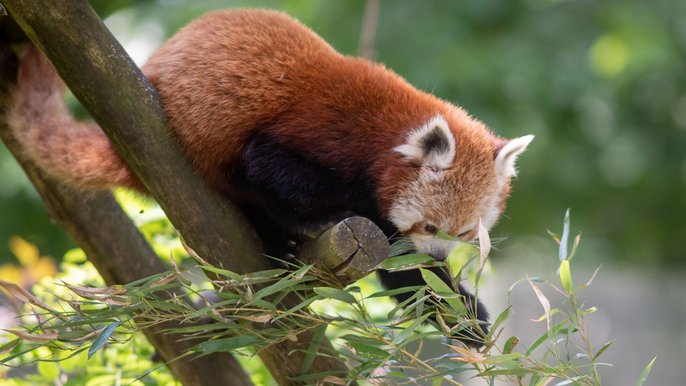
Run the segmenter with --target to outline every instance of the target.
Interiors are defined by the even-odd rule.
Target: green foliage
[[[111,297],[108,302],[113,303],[117,289],[102,289],[103,283],[93,266],[85,260],[84,254],[79,250],[73,250],[66,255],[61,265],[61,271],[57,278],[65,283],[76,282],[83,283],[83,288],[55,283],[56,278],[44,278],[32,287],[32,292],[42,295],[35,297],[27,292],[27,301],[37,299],[46,307],[34,309],[36,314],[27,314],[20,320],[28,326],[37,322],[51,324],[61,320],[63,327],[55,338],[55,330],[47,328],[44,334],[39,334],[35,327],[28,330],[35,337],[21,340],[20,336],[8,334],[0,338],[0,356],[4,366],[0,365],[0,378],[10,377],[2,381],[3,385],[29,386],[62,384],[91,386],[121,384],[144,385],[178,385],[169,371],[163,367],[143,377],[147,371],[160,365],[153,361],[154,349],[141,334],[134,330],[125,314],[114,312],[108,316],[98,316],[98,311],[110,305],[81,304],[80,315],[68,319],[60,319],[58,310],[68,306],[67,300],[73,299],[76,293],[93,296],[104,293]],[[57,339],[50,343],[44,338],[53,338]],[[22,334],[21,330],[14,328],[15,333]],[[9,294],[16,294],[16,289]],[[29,312],[28,306],[24,311]]]
[[[326,376],[341,380],[367,382],[388,378],[399,384],[411,383],[460,385],[462,377],[479,377],[491,384],[497,379],[505,379],[520,385],[570,384],[595,386],[602,384],[597,367],[607,365],[598,359],[613,342],[591,343],[585,319],[596,310],[584,304],[578,294],[594,279],[576,287],[572,284],[570,260],[578,244],[578,237],[570,254],[564,241],[559,246],[561,288],[555,283],[529,277],[520,281],[528,283],[544,312],[536,322],[545,324],[545,332],[528,345],[515,336],[504,337],[506,330],[503,326],[511,314],[509,306],[494,319],[489,336],[483,337],[487,346],[479,351],[470,350],[456,341],[446,340],[446,336],[458,336],[463,328],[474,328],[476,322],[459,300],[460,296],[428,270],[422,270],[423,262],[415,255],[399,256],[394,259],[395,269],[420,268],[428,286],[385,291],[371,285],[366,280],[342,289],[335,277],[310,265],[256,272],[244,275],[211,266],[199,259],[195,268],[179,268],[123,286],[104,288],[94,279],[95,287],[41,283],[53,296],[36,297],[6,283],[0,283],[13,296],[27,298],[23,329],[13,330],[15,337],[1,348],[0,363],[16,366],[36,362],[35,371],[27,381],[38,383],[62,377],[94,384],[112,382],[114,377],[154,385],[172,382],[167,370],[149,359],[153,350],[136,331],[133,321],[140,327],[165,321],[184,321],[184,326],[168,330],[199,341],[187,355],[200,356],[216,352],[237,352],[244,361],[264,346],[289,339],[304,331],[314,331],[299,380],[312,384]],[[316,355],[342,356],[352,369],[349,374],[320,374],[307,371]],[[247,365],[259,370],[259,385],[273,382],[259,362],[247,360]],[[396,306],[385,297],[400,291],[410,292],[413,296]],[[337,352],[321,352],[320,343],[325,333],[333,340]],[[564,297],[560,304],[550,304],[542,284]],[[286,309],[280,304],[286,296],[295,296],[300,303]],[[557,240],[569,240],[569,217],[567,213],[562,236]],[[224,290],[220,292],[213,291],[202,271],[213,273],[211,285]],[[637,386],[644,382],[652,366],[652,361],[640,375]],[[189,297],[167,296],[168,292],[183,289]],[[65,271],[69,273],[75,263],[64,262]],[[88,264],[76,259],[83,269],[90,270]],[[479,267],[463,267],[465,272]]]

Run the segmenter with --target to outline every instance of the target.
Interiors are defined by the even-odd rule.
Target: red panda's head
[[[488,229],[495,224],[503,209],[510,190],[510,179],[517,173],[514,166],[516,159],[533,139],[533,134],[508,141],[495,137],[483,124],[467,116],[460,110],[449,116],[437,115],[420,127],[410,131],[403,144],[394,148],[414,170],[411,177],[401,182],[388,209],[388,217],[402,235],[411,239],[419,252],[427,253],[439,259],[444,259],[457,243],[440,236],[439,231],[463,240],[473,240],[478,234],[479,220]]]

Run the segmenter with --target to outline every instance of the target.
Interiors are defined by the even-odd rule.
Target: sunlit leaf
[[[415,254],[410,254],[392,257],[387,259],[383,260],[379,266],[379,268],[391,271],[405,270],[409,269],[413,269],[420,266],[424,266],[426,264],[430,264],[436,261],[434,258],[426,254],[420,253],[413,253]]]
[[[561,282],[563,287],[567,293],[573,293],[573,285],[570,268],[570,264],[569,260],[563,260],[560,265],[559,270],[559,274]]]
[[[354,349],[356,354],[363,358],[375,360],[383,360],[387,358],[392,355],[392,354],[387,351],[376,346],[358,342],[349,341],[347,344],[351,349]]]
[[[458,298],[450,295],[455,294],[454,290],[434,273],[428,270],[420,269],[421,275],[427,284],[436,294],[444,299],[452,308],[456,312],[461,315],[468,313],[464,305]]]
[[[484,364],[502,364],[508,362],[515,362],[522,357],[522,354],[518,352],[508,353],[500,355],[490,355],[484,360]]]
[[[393,296],[404,293],[412,292],[416,292],[422,288],[424,287],[422,286],[414,286],[410,287],[404,287],[391,290],[387,290],[376,292],[366,297],[369,298],[382,297],[389,296]]]
[[[314,287],[314,292],[321,296],[325,298],[334,299],[341,301],[345,303],[352,304],[356,302],[356,299],[352,295],[345,291],[339,289],[326,287]]]

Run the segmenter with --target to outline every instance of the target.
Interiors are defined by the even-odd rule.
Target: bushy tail
[[[48,59],[36,47],[30,46],[21,61],[16,87],[8,115],[8,122],[17,140],[21,142],[28,156],[47,174],[79,189],[89,190],[106,189],[118,186],[128,187],[141,190],[142,186],[123,160],[116,152],[112,144],[95,122],[89,121],[78,122],[72,117],[63,100],[65,86]]]

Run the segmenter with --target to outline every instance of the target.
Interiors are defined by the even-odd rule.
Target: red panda
[[[468,115],[463,109],[412,87],[404,79],[378,64],[340,54],[312,31],[283,13],[263,10],[234,10],[210,13],[186,26],[154,53],[142,70],[159,92],[172,131],[186,155],[207,183],[238,205],[252,221],[263,242],[266,254],[279,255],[288,251],[288,240],[312,237],[332,223],[354,214],[367,217],[377,223],[388,236],[399,234],[412,240],[417,250],[443,260],[456,243],[436,236],[441,231],[467,241],[476,237],[479,220],[487,229],[495,224],[508,198],[516,158],[525,150],[533,135],[508,140],[495,136],[484,124]],[[17,88],[8,121],[27,152],[43,169],[81,189],[105,189],[119,185],[143,191],[141,183],[115,151],[111,143],[93,122],[75,122],[63,103],[63,85],[48,61],[36,49],[28,50],[20,67]],[[413,271],[394,273],[378,272],[385,286],[396,287],[423,283],[420,273]],[[483,323],[488,317],[485,308],[460,286],[465,302]],[[449,283],[450,278],[443,272],[440,276]]]

